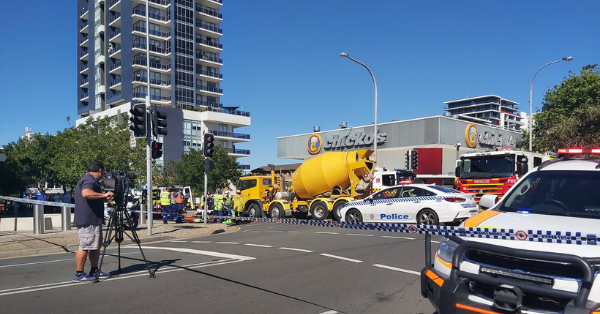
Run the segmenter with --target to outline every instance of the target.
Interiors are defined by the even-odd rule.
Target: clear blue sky
[[[279,164],[296,162],[276,158],[276,137],[308,133],[317,125],[323,130],[336,129],[342,120],[350,126],[368,125],[374,120],[374,93],[371,78],[363,67],[338,55],[343,52],[368,65],[375,75],[378,85],[378,122],[442,115],[445,101],[489,94],[495,94],[519,103],[519,109],[528,113],[529,86],[531,77],[543,64],[571,55],[575,60],[551,65],[543,69],[535,79],[533,89],[534,110],[540,107],[545,91],[561,81],[570,71],[578,73],[584,65],[600,63],[600,1],[532,0],[479,1],[325,0],[288,1],[278,0],[224,0],[222,29],[224,92],[221,102],[226,106],[239,106],[251,113],[252,125],[235,131],[251,135],[252,142],[238,144],[236,148],[251,149],[251,157],[238,159],[240,163],[257,167],[271,163]],[[66,117],[71,116],[71,126],[76,119],[76,1],[29,0],[3,2],[3,17],[0,21],[0,86],[2,121],[0,125],[0,146],[16,141],[28,126],[35,132],[54,134],[68,126]]]

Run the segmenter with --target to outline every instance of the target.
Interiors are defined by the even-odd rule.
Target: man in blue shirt
[[[95,280],[96,273],[98,272],[100,278],[107,278],[111,275],[103,272],[98,269],[98,263],[102,241],[102,227],[104,216],[104,202],[112,200],[114,196],[112,192],[103,193],[98,181],[105,175],[103,162],[93,161],[88,168],[88,172],[77,182],[75,193],[75,197],[74,224],[77,226],[79,239],[79,248],[76,253],[76,273],[73,280],[75,282],[90,282]],[[89,275],[84,272],[84,268],[87,256],[90,259],[91,267]]]

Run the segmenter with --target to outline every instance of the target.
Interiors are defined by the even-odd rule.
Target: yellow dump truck
[[[285,179],[271,170],[271,176],[251,176],[241,177],[237,183],[237,190],[241,191],[245,205],[245,211],[252,217],[262,217],[266,214],[271,218],[282,218],[293,215],[298,218],[306,218],[309,212],[314,220],[322,220],[327,218],[331,212],[335,219],[339,221],[341,207],[349,201],[360,199],[370,194],[361,178],[373,172],[374,162],[368,159],[373,151],[365,149],[356,151],[338,152],[327,152],[305,161],[293,174],[290,187],[286,187]]]

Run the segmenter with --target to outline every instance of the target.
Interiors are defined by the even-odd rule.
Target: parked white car
[[[415,223],[419,224],[436,225],[442,223],[448,223],[457,224],[478,213],[479,211],[474,194],[468,194],[441,186],[425,184],[409,184],[407,185],[400,185],[384,189],[362,200],[347,203],[341,210],[342,221],[354,223],[359,222]]]

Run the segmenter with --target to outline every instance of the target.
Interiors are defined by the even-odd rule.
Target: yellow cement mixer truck
[[[327,218],[331,212],[335,219],[339,221],[341,207],[348,202],[368,196],[369,192],[362,178],[373,172],[374,162],[368,159],[373,151],[365,149],[356,151],[338,152],[327,152],[307,160],[293,173],[291,185],[287,188],[285,179],[272,169],[270,176],[252,176],[240,177],[237,183],[237,191],[240,191],[244,199],[245,211],[251,217],[262,217],[266,214],[271,218],[284,218],[292,215],[298,218],[306,218],[309,212],[314,220],[322,220]]]

